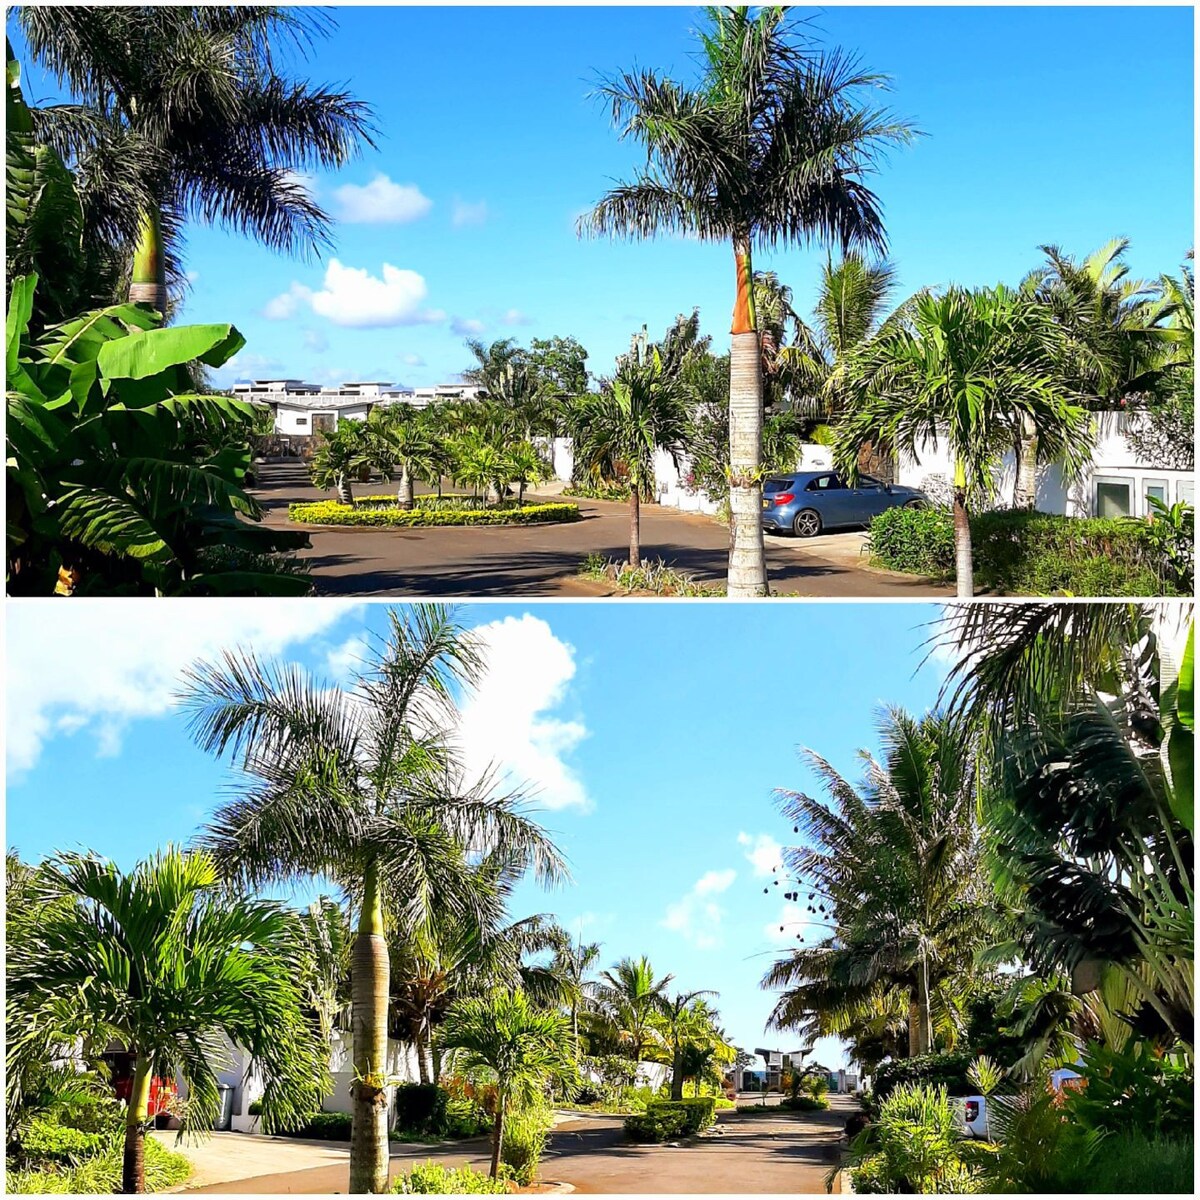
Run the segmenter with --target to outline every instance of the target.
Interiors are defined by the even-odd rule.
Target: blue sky
[[[673,971],[681,987],[717,989],[726,1026],[742,1045],[792,1048],[789,1036],[762,1033],[772,1000],[757,984],[773,957],[799,933],[768,868],[792,832],[773,809],[773,789],[817,786],[795,751],[808,745],[857,779],[856,749],[874,746],[875,714],[884,702],[922,711],[934,702],[945,667],[939,660],[920,666],[937,607],[918,605],[773,604],[752,606],[629,602],[608,604],[471,605],[459,611],[465,623],[482,628],[489,650],[489,680],[464,708],[463,742],[474,761],[498,760],[512,777],[540,787],[541,818],[570,859],[573,883],[551,894],[523,884],[515,899],[515,912],[552,911],[570,930],[603,943],[602,964],[645,952],[660,972]],[[384,608],[331,601],[189,603],[144,607],[134,622],[100,604],[56,607],[53,642],[44,638],[45,605],[8,603],[7,739],[8,775],[6,843],[33,860],[57,849],[90,848],[127,866],[166,842],[188,841],[231,783],[227,771],[194,748],[171,698],[184,665],[237,643],[285,656],[339,681],[361,652],[365,630],[385,624]]]
[[[250,342],[225,378],[287,374],[329,382],[355,376],[421,384],[447,379],[467,364],[462,337],[575,335],[589,348],[592,371],[605,372],[642,322],[659,332],[680,312],[699,305],[705,327],[723,347],[733,298],[728,250],[676,238],[639,243],[580,242],[574,218],[639,161],[635,148],[617,142],[602,106],[588,96],[599,74],[639,65],[688,76],[697,11],[686,7],[409,9],[370,6],[337,10],[338,30],[300,74],[347,86],[375,107],[382,132],[379,149],[341,172],[313,181],[319,199],[342,217],[389,216],[389,221],[338,220],[335,252],[323,263],[299,264],[217,231],[193,229],[186,259],[194,281],[183,319],[235,322]],[[804,9],[823,42],[857,50],[867,66],[894,77],[891,105],[928,135],[893,156],[874,183],[884,203],[901,296],[929,284],[1014,282],[1038,260],[1038,244],[1051,242],[1080,255],[1119,235],[1132,238],[1131,268],[1146,277],[1174,270],[1193,241],[1192,16],[1191,7],[832,7]],[[801,311],[811,306],[822,250],[795,249],[758,259],[793,287]],[[27,89],[34,100],[51,98],[53,89],[35,67],[26,67]]]

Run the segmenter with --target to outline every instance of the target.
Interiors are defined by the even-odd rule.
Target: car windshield
[[[793,480],[785,478],[774,478],[772,479],[767,479],[764,484],[764,494],[770,494],[782,492],[793,486]]]

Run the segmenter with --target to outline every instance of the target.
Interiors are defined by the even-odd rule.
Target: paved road
[[[543,526],[371,529],[299,527],[287,520],[287,504],[293,501],[329,498],[310,485],[305,468],[297,464],[263,464],[255,494],[265,508],[268,525],[307,529],[313,546],[305,552],[321,595],[554,596],[604,595],[604,590],[574,577],[589,553],[624,560],[628,549],[628,517],[625,505],[580,499],[580,522]],[[915,598],[952,595],[952,590],[901,575],[870,570],[859,564],[857,535],[835,535],[802,542],[782,537],[767,538],[768,567],[775,592],[799,596]],[[728,530],[706,517],[648,504],[642,508],[642,554],[647,559],[658,558],[705,581],[723,582],[727,568]]]
[[[581,1193],[635,1194],[722,1193],[825,1193],[825,1174],[837,1160],[839,1140],[845,1117],[854,1106],[846,1097],[833,1097],[831,1111],[817,1114],[757,1114],[721,1113],[716,1133],[684,1146],[638,1146],[625,1141],[619,1117],[580,1115],[553,1130],[540,1174],[544,1180],[570,1183]],[[313,1168],[239,1179],[188,1191],[222,1194],[328,1194],[346,1190],[347,1166],[327,1164]],[[451,1151],[393,1147],[390,1170],[393,1176],[430,1157],[453,1166],[468,1162],[478,1168],[487,1168],[487,1144],[480,1140]]]

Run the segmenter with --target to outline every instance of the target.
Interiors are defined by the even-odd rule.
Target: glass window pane
[[[1130,489],[1129,483],[1103,482],[1096,482],[1096,512],[1099,517],[1131,516]]]
[[[1181,480],[1179,484],[1179,499],[1189,505],[1194,505],[1194,499],[1195,485],[1194,480]]]

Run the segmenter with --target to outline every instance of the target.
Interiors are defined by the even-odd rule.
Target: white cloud
[[[402,362],[406,365],[413,367],[421,367],[427,364],[421,355],[413,353],[407,353],[402,356]]]
[[[726,910],[713,898],[727,891],[738,875],[733,868],[707,871],[681,899],[669,905],[661,922],[663,927],[679,934],[698,949],[713,949],[721,944],[720,927]]]
[[[346,685],[353,682],[359,669],[369,656],[371,641],[365,634],[357,634],[329,650],[326,655],[326,664],[328,672],[339,685]]]
[[[457,197],[453,201],[452,216],[452,225],[457,228],[484,224],[488,215],[488,207],[486,201],[469,202]]]
[[[483,321],[473,318],[454,318],[451,323],[451,329],[455,334],[468,336],[483,333],[487,327]]]
[[[95,738],[97,754],[116,754],[129,721],[162,716],[171,708],[182,670],[198,658],[212,656],[240,644],[262,655],[275,655],[324,631],[356,608],[338,601],[278,600],[173,601],[169,604],[141,603],[135,618],[125,605],[116,613],[107,605],[65,603],[55,610],[51,631],[43,606],[11,605],[8,613],[6,717],[7,763],[10,774],[26,771],[35,766],[47,742],[56,736],[85,730]]]
[[[519,618],[510,617],[483,625],[476,630],[488,668],[478,687],[461,704],[460,738],[466,766],[473,776],[495,763],[508,786],[527,785],[535,805],[549,809],[576,808],[587,811],[592,805],[581,778],[567,759],[588,734],[584,723],[555,715],[565,701],[569,684],[576,674],[575,648],[557,638],[546,622],[527,613]]]
[[[753,836],[745,832],[740,832],[737,838],[738,844],[746,848],[745,857],[753,866],[755,875],[761,877],[770,876],[782,868],[782,846],[769,835],[761,834]]]
[[[510,308],[504,312],[500,319],[502,324],[509,326],[522,326],[532,324],[532,319],[528,315],[515,308]]]
[[[303,343],[304,347],[317,353],[323,353],[329,349],[329,341],[325,334],[318,330],[306,329],[303,332]]]
[[[339,326],[365,328],[436,323],[446,320],[445,312],[422,307],[428,291],[426,281],[418,272],[383,263],[380,276],[374,276],[366,269],[347,266],[332,258],[327,266],[322,288],[315,291],[294,281],[288,291],[272,299],[264,308],[263,315],[270,319],[289,319],[305,304],[316,314]]]
[[[345,184],[334,191],[339,218],[348,223],[407,223],[424,217],[432,209],[432,201],[414,184],[396,184],[386,174],[379,173],[366,185]]]

